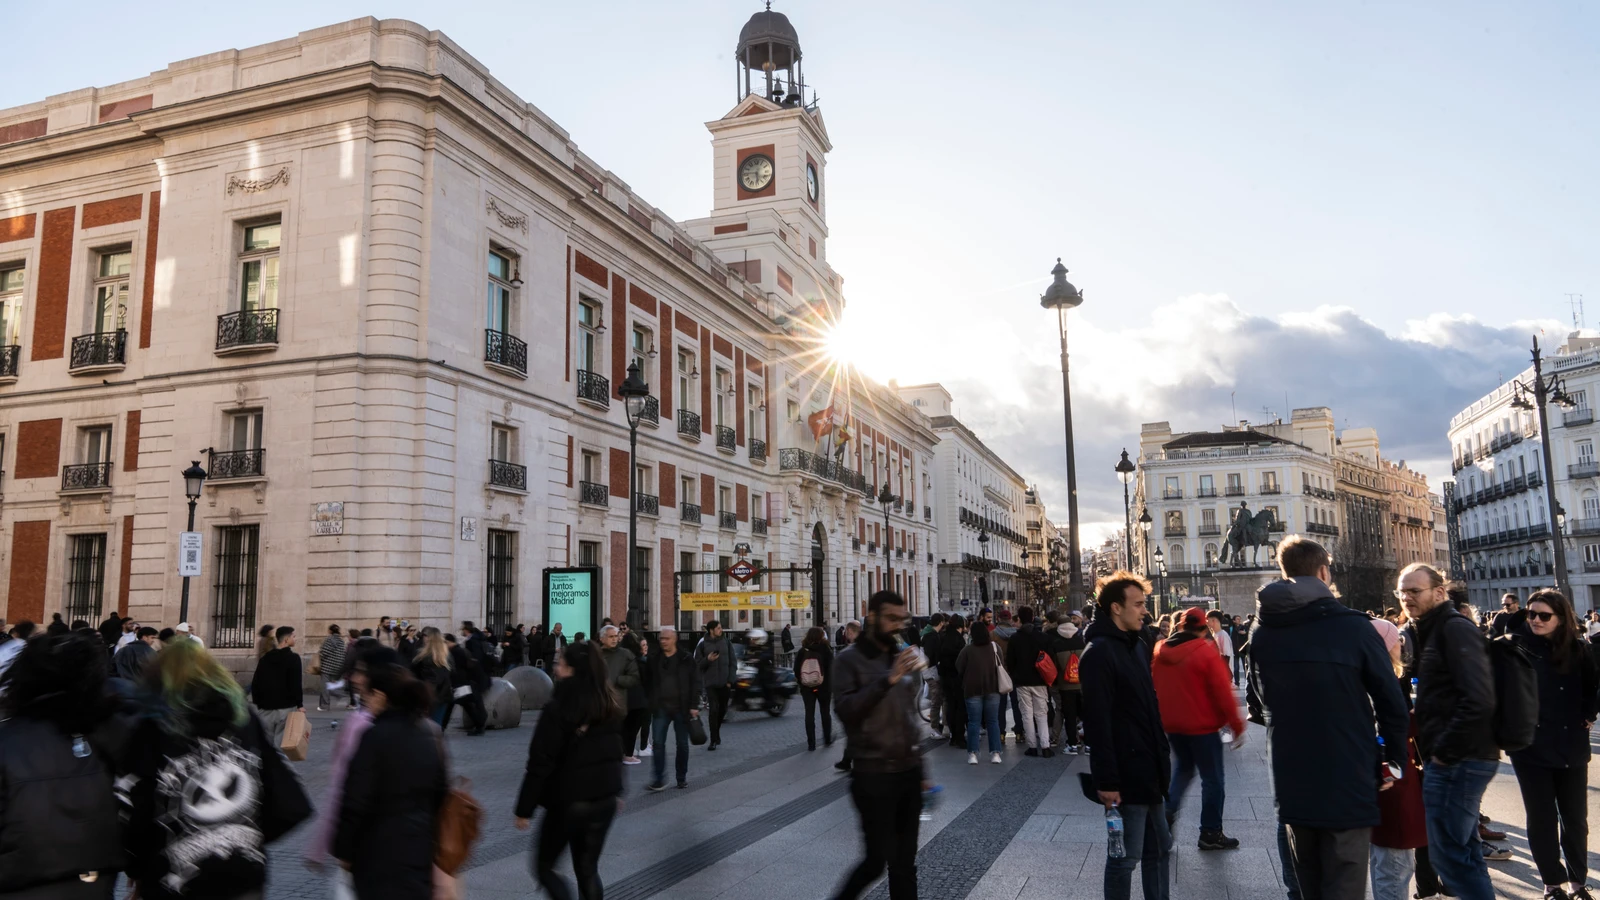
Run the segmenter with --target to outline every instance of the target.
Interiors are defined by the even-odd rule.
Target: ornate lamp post
[[[890,521],[890,506],[897,498],[889,489],[889,462],[886,456],[885,463],[885,476],[877,498],[882,508],[884,516],[884,545],[886,577],[881,589],[892,590],[894,584],[892,562],[892,533]]]
[[[201,496],[203,484],[209,473],[197,461],[192,461],[191,466],[181,473],[185,484],[185,491],[188,503],[188,518],[186,531],[192,532],[194,528],[195,513],[197,500]],[[179,622],[188,622],[190,582],[189,576],[184,576],[182,583]]]
[[[981,605],[985,607],[990,605],[989,591],[987,581],[988,560],[987,555],[987,546],[989,539],[986,530],[981,529],[977,539],[982,556],[982,563],[979,576],[980,600]]]
[[[1166,597],[1164,587],[1164,579],[1166,572],[1166,566],[1162,549],[1158,544],[1154,551],[1154,565],[1158,583],[1156,611],[1158,615],[1162,614]]]
[[[644,611],[638,599],[635,580],[637,513],[637,428],[649,394],[649,386],[643,381],[636,361],[629,364],[625,379],[618,389],[618,393],[623,397],[629,430],[630,444],[628,555],[625,568],[625,583],[628,606],[626,615],[631,631],[640,632],[644,627]]]
[[[1040,299],[1041,307],[1057,311],[1062,375],[1068,496],[1069,568],[1069,595],[1073,604],[1078,604],[1084,598],[1084,587],[1081,569],[1080,535],[1076,491],[1075,456],[1073,436],[1067,342],[1067,311],[1083,303],[1082,293],[1066,280],[1067,270],[1059,259],[1052,271],[1054,280]]]
[[[1571,600],[1573,596],[1569,580],[1564,543],[1565,524],[1556,495],[1548,417],[1548,403],[1553,402],[1569,408],[1574,405],[1574,400],[1565,390],[1564,381],[1553,372],[1547,379],[1542,372],[1542,356],[1536,335],[1532,344],[1533,381],[1531,385],[1520,381],[1514,381],[1514,397],[1510,405],[1515,408],[1525,410],[1537,410],[1541,440],[1541,449],[1545,474],[1546,505],[1552,512],[1552,519],[1556,527],[1552,540],[1557,589]]]
[[[1121,453],[1121,458],[1114,468],[1124,487],[1125,535],[1125,566],[1129,569],[1133,569],[1133,562],[1131,550],[1131,528],[1129,487],[1135,476],[1135,466],[1129,457],[1127,450],[1124,448]]]
[[[1141,509],[1141,515],[1137,521],[1143,535],[1142,540],[1144,547],[1145,564],[1144,569],[1145,574],[1150,573],[1150,547],[1149,542],[1153,526],[1153,520],[1149,513],[1148,508],[1146,507]]]

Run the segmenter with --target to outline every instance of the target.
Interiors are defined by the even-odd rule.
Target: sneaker
[[[1221,830],[1214,832],[1201,832],[1198,843],[1198,849],[1205,851],[1235,849],[1240,846],[1240,840],[1228,837]]]
[[[966,740],[952,737],[949,742],[949,746],[959,749],[966,749]]]
[[[647,758],[652,756],[652,748],[648,746],[644,746],[636,755],[640,758]]]
[[[1053,758],[1055,755],[1055,751],[1049,747],[1045,747],[1040,749],[1040,755],[1045,758]]]
[[[1003,764],[1002,755],[998,752],[993,752],[990,761],[993,764]]]
[[[969,765],[978,765],[978,759],[977,754],[969,751],[967,761]]]
[[[630,756],[631,757],[624,757],[622,761],[624,765],[638,765],[643,762],[639,758]]]
[[[1507,833],[1503,831],[1498,831],[1491,828],[1486,824],[1481,822],[1478,826],[1478,833],[1481,840],[1486,842],[1503,841],[1507,839]]]
[[[1487,861],[1507,861],[1513,859],[1513,854],[1510,848],[1505,846],[1492,844],[1485,842],[1483,845],[1483,858]]]
[[[707,747],[708,751],[715,751],[718,746],[718,742],[710,742]]]
[[[1024,755],[1028,757],[1038,757],[1041,755],[1039,750],[1033,747],[1029,747],[1024,751]]]
[[[1594,900],[1593,896],[1585,884],[1570,893],[1570,900]]]
[[[666,789],[666,784],[663,782],[658,782],[656,783],[652,783],[646,786],[646,790],[652,792],[660,792]]]
[[[688,785],[686,781],[678,781],[676,787],[681,790],[687,789]]]
[[[848,772],[851,768],[851,763],[847,760],[842,760],[835,764],[835,769],[842,772]]]
[[[1573,895],[1569,895],[1564,889],[1559,886],[1545,887],[1544,900],[1573,900]]]
[[[1075,745],[1069,744],[1063,746],[1062,751],[1063,755],[1076,755],[1078,751]]]

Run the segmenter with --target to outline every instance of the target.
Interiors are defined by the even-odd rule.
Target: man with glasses
[[[1527,624],[1527,610],[1521,609],[1518,596],[1513,593],[1506,593],[1502,598],[1502,611],[1494,615],[1489,636],[1498,637],[1507,633],[1529,635]]]
[[[1491,725],[1495,706],[1494,685],[1486,642],[1473,623],[1454,609],[1441,572],[1426,564],[1413,563],[1401,571],[1397,594],[1417,623],[1419,641],[1415,711],[1418,748],[1425,759],[1423,789],[1430,863],[1460,900],[1490,900],[1494,896],[1479,834],[1479,807],[1484,792],[1498,769],[1500,753]]]

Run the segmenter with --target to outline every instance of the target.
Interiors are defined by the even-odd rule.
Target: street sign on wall
[[[181,532],[179,546],[179,570],[178,574],[182,577],[198,577],[201,573],[201,558],[203,554],[203,539],[201,533],[195,532]]]
[[[686,593],[680,595],[680,610],[687,611],[763,610],[768,611],[807,609],[811,602],[811,593],[807,591],[785,591],[781,592],[708,592]]]

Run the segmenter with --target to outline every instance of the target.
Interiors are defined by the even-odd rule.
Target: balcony
[[[779,452],[779,471],[805,473],[827,481],[833,482],[866,495],[865,499],[870,501],[873,497],[873,489],[868,485],[866,476],[842,466],[826,457],[796,448],[782,448]]]
[[[729,511],[721,511],[719,514],[719,527],[724,530],[728,530],[732,531],[737,530],[737,518],[736,513]]]
[[[219,355],[251,352],[274,349],[278,343],[278,310],[273,308],[233,311],[217,316],[216,351]]]
[[[715,430],[716,442],[717,449],[730,454],[736,452],[736,432],[732,427],[718,425]]]
[[[1306,526],[1306,532],[1313,534],[1318,534],[1330,536],[1338,536],[1339,530],[1337,526],[1315,523],[1311,523]]]
[[[118,330],[113,332],[101,332],[75,337],[72,342],[69,371],[74,374],[87,374],[92,372],[119,369],[125,366],[127,331]]]
[[[1163,490],[1163,499],[1170,500],[1175,500],[1184,498],[1182,489],[1177,489],[1169,488]]]
[[[1213,536],[1218,536],[1223,532],[1219,523],[1202,523],[1197,530],[1200,537]]]
[[[867,553],[870,555],[875,555],[877,549],[877,545],[876,541],[869,541],[867,547]]]
[[[1262,484],[1259,489],[1259,493],[1263,495],[1277,495],[1281,493],[1281,486],[1275,483],[1273,484]]]
[[[1600,462],[1593,460],[1583,460],[1577,463],[1568,466],[1569,478],[1584,478],[1600,476]]]
[[[1179,537],[1177,538],[1187,537],[1188,532],[1186,526],[1177,526],[1169,525],[1164,527],[1164,535],[1169,538]]]
[[[1202,487],[1197,490],[1196,497],[1201,498],[1214,498],[1218,496],[1216,489],[1214,487],[1210,488]]]
[[[861,551],[861,539],[858,537],[851,537],[852,551]]]
[[[1583,569],[1584,573],[1589,574],[1600,573],[1600,560],[1593,561],[1585,559],[1583,562]]]
[[[208,480],[252,478],[258,478],[264,476],[264,449],[217,452],[210,454],[208,465]]]
[[[577,370],[577,398],[601,408],[609,408],[611,394],[609,380],[604,376],[597,373],[585,370]]]
[[[931,521],[932,517],[932,512],[931,507],[925,506],[923,510],[923,515],[924,521]]]
[[[1590,518],[1579,518],[1571,521],[1571,533],[1574,535],[1585,535],[1600,534],[1600,517],[1594,517]]]
[[[98,491],[110,489],[109,477],[112,469],[112,462],[106,462],[63,466],[61,491]]]
[[[639,424],[654,427],[659,427],[660,411],[659,399],[654,396],[646,396],[639,418]]]
[[[1225,490],[1225,496],[1230,497],[1240,497],[1248,495],[1246,489],[1241,485],[1228,485]]]
[[[1579,408],[1564,414],[1563,419],[1563,425],[1567,427],[1572,427],[1590,424],[1594,421],[1593,411],[1588,408]]]
[[[678,435],[698,441],[702,433],[699,414],[681,408],[678,412]]]
[[[1286,523],[1281,520],[1275,519],[1268,527],[1269,533],[1284,533],[1286,530]]]
[[[20,345],[0,346],[0,380],[12,380],[18,377],[20,358]]]
[[[754,516],[751,520],[751,528],[752,534],[759,535],[766,535],[768,532],[768,521],[764,518]]]
[[[680,503],[680,521],[686,524],[693,524],[698,525],[701,521],[701,509],[699,505],[686,502]]]
[[[765,441],[753,438],[749,442],[749,460],[764,462],[767,456],[767,447]]]
[[[527,343],[508,333],[488,328],[485,332],[485,361],[487,365],[523,378],[527,371]]]
[[[580,481],[580,503],[597,506],[607,506],[609,502],[609,490],[607,485],[603,484],[585,481]]]
[[[898,559],[905,559],[905,552],[904,548],[896,548],[895,553],[895,557]]]
[[[634,510],[640,514],[652,516],[659,516],[659,496],[654,494],[634,493]]]

